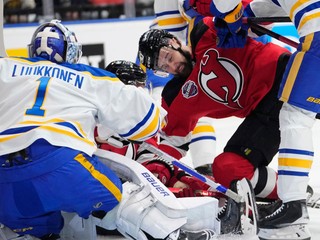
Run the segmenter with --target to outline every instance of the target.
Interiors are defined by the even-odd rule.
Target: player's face
[[[186,52],[183,54],[179,51],[170,47],[162,47],[159,52],[158,65],[159,69],[166,72],[170,73],[174,75],[185,76],[189,76],[192,70],[191,56],[189,57],[190,54]]]

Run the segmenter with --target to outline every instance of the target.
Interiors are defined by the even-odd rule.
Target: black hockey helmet
[[[133,62],[128,61],[124,60],[115,60],[117,61],[113,61],[110,63],[108,65],[105,69],[110,72],[114,73],[124,84],[129,85],[134,85],[138,87],[145,87],[146,85],[146,73],[142,70],[143,69]]]
[[[159,69],[157,65],[159,54],[160,48],[166,46],[170,46],[169,41],[171,39],[177,39],[176,37],[165,30],[159,29],[151,29],[147,31],[140,37],[139,43],[139,47],[138,56],[141,64],[145,67],[151,69],[157,70]]]

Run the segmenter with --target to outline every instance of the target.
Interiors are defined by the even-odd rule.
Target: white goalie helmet
[[[28,46],[29,53],[29,57],[40,57],[53,62],[58,63],[64,62],[73,63],[78,63],[78,62],[82,55],[82,45],[78,42],[76,37],[74,33],[60,23],[60,20],[53,20],[39,26],[34,33],[32,37],[31,42]]]

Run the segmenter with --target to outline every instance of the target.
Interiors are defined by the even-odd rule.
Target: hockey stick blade
[[[220,184],[215,182],[209,178],[199,173],[198,172],[187,165],[178,160],[173,157],[162,151],[156,147],[146,142],[141,143],[141,147],[161,157],[170,162],[175,166],[183,170],[213,188],[227,196],[231,198],[238,203],[243,202],[244,200],[242,196],[225,187]]]
[[[237,182],[237,186],[238,194],[242,195],[244,199],[244,201],[240,209],[241,219],[240,217],[241,229],[242,233],[248,235],[256,235],[258,232],[258,228],[257,224],[258,220],[258,212],[255,200],[255,195],[251,184],[249,180],[245,178],[243,178],[243,179]]]

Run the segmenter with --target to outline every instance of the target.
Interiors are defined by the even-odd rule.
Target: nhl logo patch
[[[198,94],[198,88],[194,81],[189,80],[183,85],[182,90],[182,95],[186,98],[188,99],[189,98],[193,97]]]

